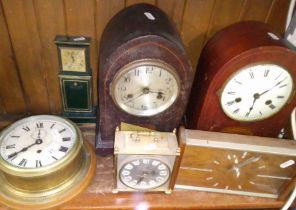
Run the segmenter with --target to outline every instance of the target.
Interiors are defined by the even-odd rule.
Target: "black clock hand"
[[[252,111],[256,101],[259,99],[260,95],[257,93],[256,93],[253,95],[254,99],[252,105],[249,109],[249,113],[248,111],[246,115],[247,117],[251,112]]]
[[[284,79],[280,81],[272,87],[269,89],[265,91],[258,95],[260,96],[268,92],[279,85],[285,80],[288,78],[286,76]]]
[[[31,147],[35,145],[37,145],[43,143],[42,139],[37,139],[34,143],[28,146],[21,149],[20,151],[12,153],[13,154],[8,155],[8,159],[12,158],[22,152],[25,152],[26,151]]]
[[[134,95],[137,95],[135,96],[131,96],[134,97],[127,101],[127,103],[128,103],[135,100],[136,99],[142,96],[143,95],[148,94],[150,90],[148,90],[150,89],[146,87],[142,89],[141,92],[140,92]]]

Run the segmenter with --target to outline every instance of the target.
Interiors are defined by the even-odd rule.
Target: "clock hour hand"
[[[257,93],[256,93],[252,96],[254,97],[252,105],[249,109],[249,110],[246,115],[246,116],[250,116],[249,115],[253,109],[254,106],[256,101],[260,98],[260,95]]]
[[[8,159],[12,158],[18,155],[19,153],[27,151],[29,148],[35,145],[42,144],[43,143],[42,139],[37,139],[34,143],[28,146],[21,149],[20,151],[12,153],[13,154],[8,155]]]
[[[127,103],[131,102],[142,96],[142,95],[149,94],[150,91],[149,88],[145,87],[140,91],[142,92],[138,92],[138,93],[134,95],[132,94],[128,94],[131,99],[128,100]]]

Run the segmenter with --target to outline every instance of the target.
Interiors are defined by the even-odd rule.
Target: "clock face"
[[[15,167],[24,168],[38,168],[50,165],[64,158],[71,150],[77,142],[77,133],[74,127],[70,126],[64,119],[56,117],[41,116],[39,117],[31,117],[20,121],[10,126],[5,134],[1,136],[0,141],[1,157],[9,164]]]
[[[252,192],[258,195],[278,195],[285,184],[286,183],[292,180],[295,175],[296,161],[296,157],[287,155],[262,153],[247,151],[237,151],[229,149],[198,147],[194,148],[194,154],[200,154],[195,156],[194,155],[196,164],[194,166],[186,167],[182,166],[181,169],[185,170],[189,169],[193,171],[192,177],[194,177],[196,186],[203,187],[234,191],[248,192]],[[280,154],[280,148],[276,151]]]
[[[246,67],[240,70],[228,80],[223,89],[220,100],[221,107],[226,115],[231,118],[238,121],[256,121],[265,119],[279,112],[288,102],[292,94],[294,85],[292,77],[287,70],[280,66],[272,64],[260,64]]]
[[[138,158],[140,159],[135,159],[124,164],[121,169],[119,173],[119,177],[122,183],[131,188],[139,190],[144,190],[153,189],[161,186],[167,182],[170,176],[170,170],[168,166],[163,162],[157,159],[149,158]]]
[[[111,94],[115,103],[124,111],[130,114],[138,116],[152,116],[161,113],[170,107],[178,97],[180,88],[179,79],[172,67],[164,63],[157,60],[140,60],[123,67],[113,80],[111,86]]]
[[[62,47],[61,49],[60,47],[62,65],[63,71],[68,71],[83,72],[87,71],[86,70],[85,49],[81,48],[72,48]]]

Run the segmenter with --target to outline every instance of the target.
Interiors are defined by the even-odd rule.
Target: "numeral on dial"
[[[28,126],[21,128],[27,132],[31,130],[30,129]]]
[[[70,141],[72,139],[69,137],[63,137],[63,139],[61,140],[66,141]]]
[[[68,151],[68,147],[61,146],[59,149],[60,152],[67,152]]]
[[[36,160],[36,169],[38,167],[42,167],[42,165],[41,160]]]
[[[44,123],[40,122],[36,124],[36,127],[39,128],[43,128],[43,124]]]
[[[24,167],[25,167],[27,163],[27,159],[22,159],[19,163],[18,165]]]
[[[6,149],[10,149],[15,148],[15,144],[11,144],[13,145],[8,145],[7,144]]]
[[[60,130],[59,133],[62,133],[66,131],[65,127],[64,129]]]

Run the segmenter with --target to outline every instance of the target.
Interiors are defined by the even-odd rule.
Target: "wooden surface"
[[[0,0],[0,40],[2,44],[0,51],[0,84],[1,112],[12,114],[41,113],[61,113],[61,102],[58,78],[57,50],[53,41],[56,34],[77,36],[86,35],[92,37],[91,54],[91,62],[93,77],[94,104],[97,104],[97,90],[96,86],[99,42],[103,30],[107,22],[120,10],[130,5],[142,2],[153,4],[164,10],[175,23],[182,37],[186,50],[195,70],[200,52],[204,44],[215,32],[232,23],[242,20],[257,20],[269,23],[279,32],[283,32],[289,0],[160,0],[87,0],[83,1],[75,0],[26,0],[22,1],[16,0]]]
[[[261,198],[231,195],[193,191],[185,191],[181,190],[175,191],[170,195],[163,193],[123,193],[113,194],[111,193],[113,181],[113,176],[112,172],[113,166],[113,159],[111,155],[107,157],[97,157],[97,168],[95,176],[91,184],[86,191],[62,207],[60,208],[63,210],[96,210],[100,209],[104,210],[117,209],[162,209],[173,209],[177,210],[186,209],[248,209],[279,209],[283,204],[283,202],[272,199]],[[84,125],[79,127],[82,129],[85,139],[92,143],[94,142],[94,125]],[[0,205],[0,210],[9,210],[4,206]]]

